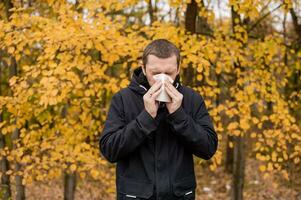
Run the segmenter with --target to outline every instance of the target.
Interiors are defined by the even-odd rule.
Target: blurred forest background
[[[133,70],[140,65],[143,48],[153,39],[162,38],[170,40],[180,48],[182,57],[181,70],[181,80],[183,84],[196,90],[203,96],[219,137],[219,148],[214,157],[207,161],[194,157],[197,180],[197,199],[278,199],[301,199],[301,91],[301,2],[296,0],[91,0],[0,0],[0,105],[1,199],[109,199],[115,199],[115,165],[107,162],[100,153],[98,143],[112,95],[129,84]]]

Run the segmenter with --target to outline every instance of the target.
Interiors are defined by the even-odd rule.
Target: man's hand
[[[182,94],[172,85],[170,81],[165,81],[164,84],[165,90],[170,97],[171,97],[172,101],[170,102],[166,102],[166,106],[170,114],[177,110],[181,105],[182,103],[183,98],[183,94]]]
[[[145,108],[148,113],[154,118],[156,117],[158,108],[159,106],[159,102],[155,100],[161,91],[162,81],[158,80],[160,81],[156,81],[153,85],[143,97],[144,103]]]

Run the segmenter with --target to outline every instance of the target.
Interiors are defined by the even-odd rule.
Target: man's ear
[[[146,76],[145,68],[146,67],[142,65],[141,67],[144,75]]]
[[[178,74],[180,74],[180,66],[178,66],[177,73]]]

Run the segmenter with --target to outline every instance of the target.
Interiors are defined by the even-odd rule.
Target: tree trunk
[[[64,178],[63,176],[64,182],[64,200],[73,200],[75,199],[76,181],[76,172],[70,173],[69,173],[66,171],[64,171]],[[68,104],[69,105],[68,103],[65,105],[64,106],[61,114],[64,119],[67,115]]]
[[[301,71],[299,67],[299,69],[295,68],[290,78],[288,79],[289,83],[287,84],[286,85],[284,90],[286,95],[286,96],[290,96],[292,92],[296,91],[300,91],[301,85],[300,77],[301,75]],[[297,40],[293,42],[292,46],[296,53],[300,51],[301,45],[301,22],[298,21],[298,17],[295,10],[292,8],[291,7],[290,12],[292,19],[297,38],[295,39]],[[301,113],[297,111],[297,112],[292,109],[291,112],[292,113],[293,113],[296,119],[299,119],[301,117]],[[286,64],[290,64],[288,60],[288,52],[290,51],[288,48],[287,51],[285,53]],[[285,22],[284,20],[284,31],[286,31]],[[286,34],[284,34],[284,36],[285,38]],[[284,37],[285,41],[286,43],[286,38],[285,39]]]
[[[297,35],[297,40],[294,48],[298,51],[300,49],[301,45],[300,46],[301,38],[301,24],[298,23],[298,17],[294,9],[292,8],[291,7],[290,12],[292,19],[295,31]]]
[[[11,0],[6,0],[4,1],[5,7],[5,12],[6,20],[9,21],[9,17],[10,17],[12,13],[11,12],[9,9],[10,9],[14,6],[13,5]]]
[[[235,136],[233,137],[234,141],[234,149],[233,162],[234,160],[233,167],[233,178],[232,182],[231,199],[234,200],[243,200],[244,177],[245,165],[245,132],[243,135]],[[235,24],[235,19],[238,19],[238,25],[242,25],[241,19],[239,13],[235,12],[232,5],[231,9],[232,23],[232,29],[235,34],[235,31],[234,27],[236,23]],[[234,63],[235,68],[239,68],[243,73],[244,69],[241,67],[240,62],[236,62],[238,63]],[[240,85],[240,90],[244,89]],[[239,117],[237,117],[236,120],[239,121]]]
[[[196,24],[197,24],[196,27],[196,33],[204,35],[208,35],[211,36],[213,32],[213,31],[208,22],[206,18],[202,16],[198,16],[197,17]],[[206,11],[205,5],[203,0],[201,0],[200,3],[200,7],[205,9]],[[197,16],[198,15],[198,13],[199,7],[197,10]]]
[[[148,11],[150,19],[150,25],[152,25],[152,23],[153,23],[155,19],[154,15],[154,11],[152,3],[152,0],[148,0]]]
[[[225,171],[228,173],[233,173],[233,169],[234,157],[234,148],[229,146],[230,143],[234,144],[234,140],[233,136],[232,136],[228,134],[227,137],[226,154],[225,167]]]
[[[15,179],[16,183],[16,200],[24,200],[25,198],[25,188],[23,184],[22,186],[22,176],[20,175],[16,175]],[[17,76],[17,65],[16,61],[14,57],[12,57],[11,60],[11,65],[9,69],[9,79],[13,76]],[[12,1],[8,0],[5,1],[5,5],[6,17],[7,21],[11,20],[9,19],[12,13],[9,11],[13,6]],[[19,138],[19,130],[20,129],[16,128],[11,135],[13,144],[13,149],[17,148],[16,140]],[[2,163],[2,167],[6,168],[4,169],[7,170],[8,170],[9,164],[6,160]],[[20,164],[16,162],[15,168],[15,172],[17,172],[21,169],[21,165]],[[12,96],[13,94],[11,90],[9,90],[9,95]],[[14,121],[15,125],[16,123],[17,117]],[[8,180],[5,181],[8,181],[10,177],[6,177]],[[9,195],[9,194],[10,193],[6,194]]]
[[[245,137],[243,136],[234,136],[234,156],[233,175],[233,181],[231,198],[234,200],[243,200],[244,177],[245,165]]]
[[[197,3],[194,1],[196,0],[192,0],[191,3],[187,4],[187,6],[185,16],[185,30],[193,34],[196,33],[196,24],[197,12],[198,8],[197,7]],[[192,65],[191,64],[184,68],[183,69],[183,76],[184,78],[183,82],[185,85],[189,85],[191,88],[193,85],[193,81],[192,77],[194,76],[194,69]]]
[[[187,4],[187,6],[185,16],[185,29],[190,32],[193,33],[197,32],[196,31],[196,26],[197,12],[198,8],[197,7],[197,2],[196,4],[195,0],[191,0],[191,3]]]
[[[7,200],[12,197],[11,196],[10,177],[10,176],[5,173],[9,170],[9,163],[6,157],[7,156],[2,156],[1,159],[0,164],[2,176],[1,177],[1,186],[0,188],[2,195],[1,194],[2,199]],[[0,149],[3,151],[6,145],[5,137],[2,133],[1,128],[0,131]],[[2,84],[1,86],[2,80],[2,74],[3,74],[1,66],[0,67],[0,97],[2,94]],[[0,123],[3,122],[3,114],[4,113],[0,112]]]
[[[24,200],[25,198],[25,187],[26,186],[22,185],[22,181],[23,177],[20,175],[16,175],[15,179],[16,183],[16,200]],[[11,62],[9,79],[10,78],[13,76],[17,76],[17,64],[15,58],[11,58]],[[14,149],[18,148],[16,142],[18,138],[19,140],[19,129],[17,128],[15,128],[11,136],[13,144],[13,149]],[[17,162],[16,161],[15,168],[15,172],[17,172],[21,170],[21,164]],[[15,125],[17,122],[17,116],[16,119],[14,121]],[[12,91],[10,91],[11,94],[9,95],[13,96]]]
[[[64,174],[64,200],[74,200],[75,198],[76,182],[76,172],[70,173],[70,174],[66,172]]]

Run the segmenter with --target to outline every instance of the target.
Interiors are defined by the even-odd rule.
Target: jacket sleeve
[[[208,160],[214,155],[217,149],[218,144],[218,140],[217,135],[213,126],[213,124],[209,115],[204,101],[200,94],[195,93],[194,104],[192,110],[194,110],[193,117],[186,113],[182,106],[181,106],[175,111],[167,116],[167,121],[169,122],[174,133],[181,138],[186,148],[190,149],[192,153],[198,157]]]
[[[143,142],[146,137],[150,137],[150,133],[157,129],[159,123],[144,109],[140,112],[138,116],[127,124],[125,122],[123,106],[121,97],[119,93],[116,93],[112,98],[111,103],[104,126],[102,133],[100,137],[99,142],[100,151],[107,160],[112,163],[116,162],[121,159],[125,158],[127,156],[132,152]]]

